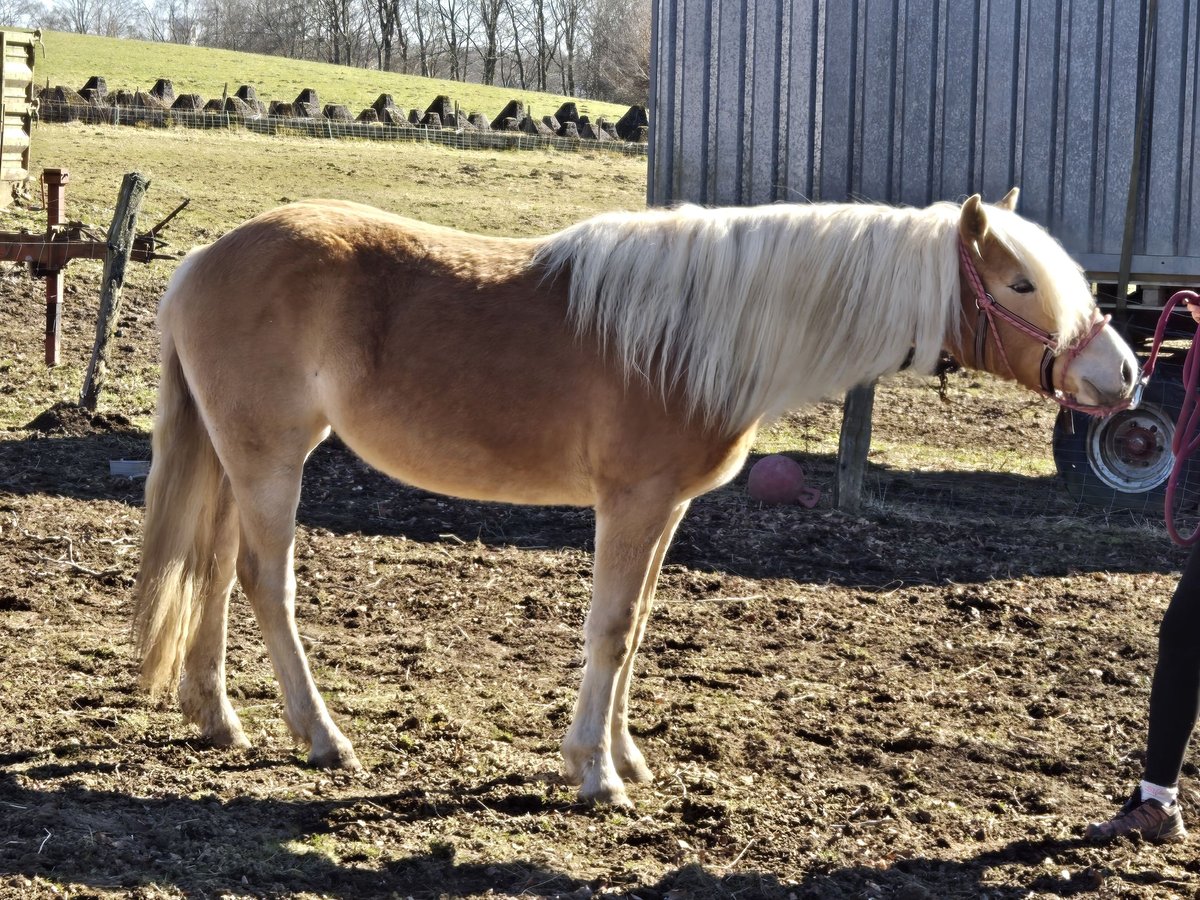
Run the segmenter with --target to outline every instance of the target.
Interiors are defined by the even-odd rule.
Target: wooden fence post
[[[837,476],[834,497],[834,505],[837,509],[850,512],[857,511],[861,505],[863,484],[871,438],[871,421],[875,387],[873,383],[854,387],[846,394],[839,444]]]
[[[107,250],[94,347],[80,396],[79,405],[94,412],[107,370],[108,345],[117,327],[122,299],[122,290],[126,269],[132,252],[138,214],[150,182],[148,178],[136,172],[124,175],[120,196],[107,237]]]

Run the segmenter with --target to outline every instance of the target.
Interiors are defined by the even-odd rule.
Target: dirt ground
[[[0,897],[611,897],[672,900],[723,898],[1200,897],[1197,845],[1092,847],[1079,840],[1085,822],[1108,814],[1137,776],[1156,626],[1183,558],[1157,527],[1075,508],[1050,475],[1010,475],[987,460],[1047,456],[1052,413],[1018,392],[954,374],[944,403],[929,380],[899,379],[881,390],[874,424],[881,447],[913,443],[940,451],[945,463],[908,471],[876,455],[868,482],[876,499],[862,515],[841,515],[830,507],[836,405],[792,415],[767,441],[790,443],[826,496],[816,510],[760,506],[746,496],[743,479],[695,503],[669,555],[633,693],[634,726],[657,781],[633,788],[634,813],[582,807],[561,779],[557,747],[568,723],[581,666],[581,628],[589,592],[592,516],[588,510],[515,508],[443,499],[384,480],[332,442],[315,453],[307,475],[297,552],[299,621],[320,686],[367,768],[360,777],[309,770],[281,724],[275,681],[244,597],[233,599],[230,687],[255,749],[241,753],[203,747],[170,703],[153,703],[137,691],[127,623],[138,554],[143,482],[109,475],[110,459],[147,459],[149,398],[121,380],[156,359],[152,312],[159,275],[130,291],[118,341],[116,381],[97,418],[51,409],[79,388],[64,376],[35,376],[41,351],[39,285],[17,271],[0,276],[0,399],[10,416],[0,446]],[[69,295],[66,352],[78,361],[90,346],[92,303]],[[1187,765],[1185,799],[1195,809],[1197,767]],[[983,458],[982,475],[959,471],[969,455]]]

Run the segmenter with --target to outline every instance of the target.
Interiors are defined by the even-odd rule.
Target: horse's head
[[[957,355],[976,367],[1013,379],[1034,390],[1052,396],[1065,405],[1099,414],[1128,406],[1134,390],[1138,370],[1133,352],[1097,308],[1081,269],[1046,231],[1013,213],[1018,193],[1016,187],[995,206],[985,206],[976,194],[963,203],[959,219],[960,279],[966,316]]]

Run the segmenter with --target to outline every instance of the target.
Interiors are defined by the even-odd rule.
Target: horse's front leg
[[[636,654],[643,640],[651,613],[659,575],[665,555],[677,528],[691,501],[685,501],[673,510],[671,516],[657,543],[651,565],[646,577],[639,603],[633,644],[618,677],[611,728],[612,754],[617,772],[622,778],[641,783],[652,781],[653,775],[629,731],[628,720],[628,703]]]
[[[652,491],[627,490],[614,497],[602,498],[596,509],[596,547],[592,602],[585,627],[585,669],[573,720],[562,747],[569,779],[581,784],[580,795],[583,800],[631,806],[613,758],[614,713],[621,672],[632,657],[636,644],[641,603],[663,534],[676,515],[678,504]]]

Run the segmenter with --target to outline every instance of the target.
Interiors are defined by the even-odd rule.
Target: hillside
[[[171,78],[177,93],[198,93],[206,98],[219,97],[226,88],[231,94],[242,84],[254,85],[261,100],[293,100],[303,88],[315,88],[323,103],[342,103],[355,112],[370,105],[382,93],[391,94],[399,107],[425,109],[437,95],[446,94],[468,111],[494,116],[512,99],[521,100],[535,117],[551,114],[569,97],[496,87],[216,49],[122,39],[115,39],[50,31],[44,33],[44,51],[38,54],[35,74],[39,85],[64,85],[78,90],[92,75],[104,76],[110,89],[149,89],[158,78]],[[628,108],[610,103],[575,99],[581,114],[619,118]]]

